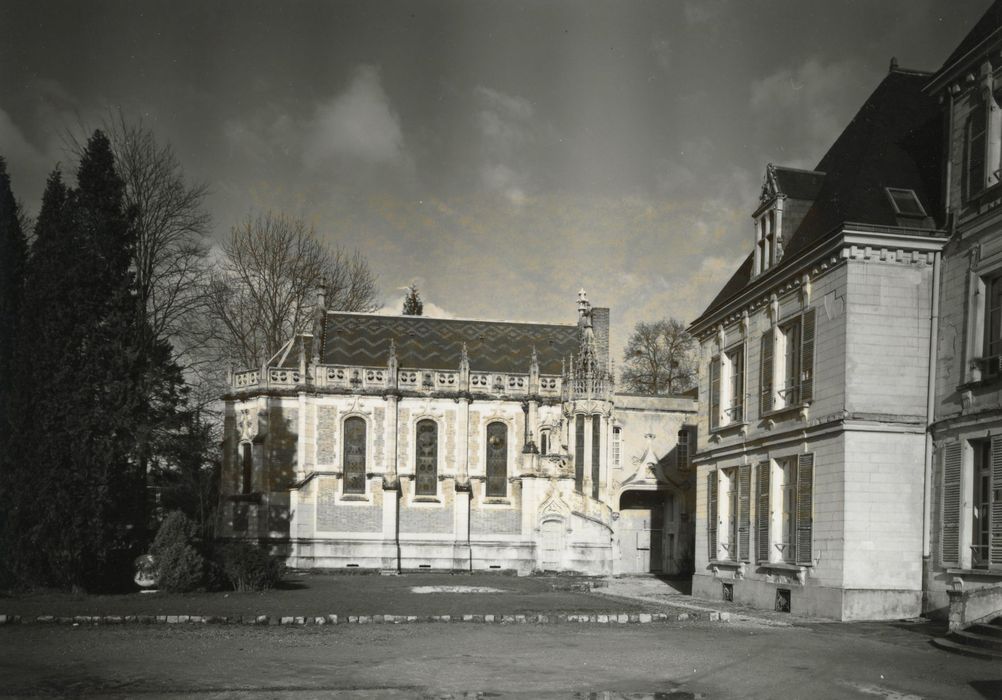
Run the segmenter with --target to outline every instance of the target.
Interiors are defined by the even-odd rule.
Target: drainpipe
[[[934,252],[931,308],[927,397],[927,426],[925,438],[923,541],[923,568],[928,570],[931,553],[931,510],[932,488],[933,444],[932,432],[929,426],[934,421],[935,403],[936,361],[938,336],[941,266],[941,251]]]
[[[942,251],[934,253],[933,270],[933,282],[930,324],[929,361],[927,396],[927,419],[923,489],[923,542],[922,547],[923,591],[932,565],[931,540],[932,480],[934,452],[931,425],[935,417],[935,392],[941,273]],[[955,232],[955,221],[952,209],[952,161],[948,148],[945,157],[945,172],[944,209],[949,243]],[[954,113],[955,86],[949,86],[947,90],[947,119],[945,140],[949,144],[953,129]]]

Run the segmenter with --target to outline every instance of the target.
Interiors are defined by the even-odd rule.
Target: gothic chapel
[[[693,565],[695,489],[690,459],[695,448],[697,403],[694,396],[640,396],[616,392],[609,352],[609,309],[592,307],[583,291],[578,294],[576,323],[548,324],[345,313],[321,309],[313,331],[293,338],[264,366],[234,373],[225,401],[222,536],[265,542],[298,568],[469,571],[573,571],[601,574],[643,572],[690,573]]]

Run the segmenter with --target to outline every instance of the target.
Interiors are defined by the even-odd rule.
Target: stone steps
[[[1002,617],[998,617],[989,622],[976,624],[966,629],[953,632],[944,637],[934,639],[933,644],[942,649],[978,658],[994,660],[1002,660]]]

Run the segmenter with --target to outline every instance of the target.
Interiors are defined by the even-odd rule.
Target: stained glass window
[[[507,493],[507,462],[508,458],[507,441],[507,427],[504,423],[494,422],[487,425],[487,456],[486,460],[487,478],[486,496],[491,497],[505,497]]]
[[[349,417],[344,422],[344,456],[343,460],[344,478],[344,494],[365,494],[366,448],[366,424],[364,419],[359,417]]]
[[[432,420],[422,420],[417,423],[416,436],[416,479],[415,494],[419,496],[435,496],[437,492],[437,423]]]

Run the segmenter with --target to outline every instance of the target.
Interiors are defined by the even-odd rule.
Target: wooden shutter
[[[738,550],[736,558],[739,561],[750,561],[750,481],[751,465],[740,465],[738,469]]]
[[[770,487],[770,475],[771,463],[767,461],[759,464],[757,468],[758,495],[757,508],[757,560],[766,563],[769,559],[770,544],[769,539],[770,505],[769,493]]]
[[[772,327],[763,334],[761,341],[760,397],[760,414],[765,414],[773,409],[774,401],[773,368],[774,342],[773,337],[774,333]]]
[[[812,552],[813,491],[814,454],[805,454],[799,456],[797,473],[796,494],[796,563],[811,564],[813,559]]]
[[[993,569],[1002,569],[1002,437],[995,436],[991,441],[991,470],[990,474],[989,513],[990,522],[989,531],[989,567]]]
[[[710,414],[709,419],[711,429],[718,427],[720,418],[720,356],[712,358],[709,369],[710,371]]]
[[[813,400],[813,380],[816,312],[813,307],[804,312],[803,318],[801,340],[801,369],[800,402],[809,402]]]
[[[966,194],[968,198],[975,196],[984,190],[985,186],[986,118],[984,103],[979,99],[975,98],[975,104],[968,119],[967,126],[967,143]]]
[[[951,566],[960,566],[960,525],[961,503],[962,450],[960,442],[946,445],[942,450],[943,483],[941,513],[941,564]]]
[[[712,561],[717,559],[717,473],[715,469],[707,474],[707,527],[708,559]]]

